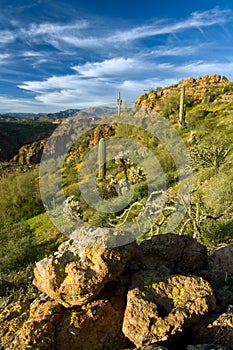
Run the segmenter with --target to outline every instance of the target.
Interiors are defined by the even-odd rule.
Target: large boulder
[[[72,239],[61,246],[57,253],[38,262],[34,272],[35,276],[34,283],[37,288],[61,304],[66,307],[71,307],[77,305],[82,305],[94,299],[99,293],[107,282],[113,280],[121,274],[124,269],[126,262],[131,258],[135,251],[136,247],[136,243],[134,242],[121,246],[110,247],[111,240],[115,237],[109,229],[98,229],[92,232],[92,238],[98,235],[101,239],[97,242],[93,241],[92,245],[83,245],[79,239],[74,240]],[[122,232],[120,236],[121,238],[127,237],[128,232]]]
[[[161,271],[162,274],[167,273],[190,273],[194,274],[207,267],[208,261],[207,249],[190,236],[171,234],[160,234],[152,237],[151,239],[143,241],[137,250],[134,258],[131,263],[131,268],[135,270],[140,269]]]
[[[139,271],[133,277],[133,281],[127,296],[127,305],[124,318],[123,327],[124,334],[137,346],[148,345],[154,343],[166,341],[178,333],[193,327],[193,325],[197,323],[212,310],[216,308],[215,299],[212,289],[208,282],[204,281],[201,277],[180,275],[163,277],[157,277],[155,271]]]

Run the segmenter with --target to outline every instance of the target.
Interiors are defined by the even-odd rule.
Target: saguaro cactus
[[[183,128],[185,125],[186,106],[185,105],[185,87],[183,84],[182,87],[180,97],[179,114],[179,115],[178,119],[180,128]]]
[[[104,179],[106,176],[106,147],[105,142],[103,138],[101,138],[99,142],[98,157],[99,173],[99,177],[100,179]]]
[[[120,117],[121,108],[122,102],[120,95],[120,91],[118,91],[117,106],[118,104],[118,117]]]

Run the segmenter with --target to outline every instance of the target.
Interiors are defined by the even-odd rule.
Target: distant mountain
[[[77,115],[85,113],[90,116],[96,117],[97,116],[101,116],[115,114],[117,111],[117,109],[113,107],[112,108],[110,107],[102,106],[99,106],[95,107],[91,107],[84,109],[81,110]]]
[[[0,120],[5,121],[3,120],[8,120],[13,118],[16,119],[38,120],[51,120],[67,118],[71,117],[77,114],[80,110],[78,109],[70,109],[66,110],[53,113],[10,113],[0,114]]]
[[[13,119],[16,120],[25,120],[46,121],[50,121],[61,120],[72,117],[76,116],[80,118],[85,118],[92,117],[96,118],[100,116],[102,116],[111,115],[116,113],[116,108],[114,108],[103,106],[99,106],[95,107],[91,107],[84,109],[70,109],[53,113],[8,113],[0,114],[0,121],[9,121]]]

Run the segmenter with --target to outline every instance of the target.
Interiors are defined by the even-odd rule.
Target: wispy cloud
[[[129,30],[125,31],[120,31],[112,36],[107,40],[111,40],[114,42],[120,42],[129,41],[161,35],[168,34],[173,34],[185,30],[193,28],[202,28],[214,25],[224,24],[232,20],[232,12],[229,10],[222,10],[217,7],[216,8],[203,12],[199,12],[197,11],[193,13],[186,19],[178,21],[172,23],[165,21],[158,21],[151,25],[144,26],[133,28]]]
[[[3,46],[12,42],[16,39],[17,35],[16,33],[12,32],[9,30],[0,30],[0,46]]]
[[[126,29],[115,30],[115,24],[109,24],[108,28],[105,28],[100,25],[93,24],[85,19],[81,19],[75,22],[67,24],[51,23],[29,24],[29,26],[23,26],[17,31],[5,31],[0,34],[0,43],[5,44],[14,40],[18,37],[23,38],[29,42],[33,42],[48,43],[52,46],[61,50],[64,45],[83,48],[106,48],[106,45],[111,46],[122,43],[128,43],[136,40],[149,38],[155,36],[173,34],[194,28],[198,29],[216,25],[220,25],[232,21],[233,15],[231,10],[222,10],[217,7],[208,11],[202,12],[197,11],[191,14],[188,18],[182,19],[172,23],[171,20],[155,21],[152,24],[133,27]]]
[[[198,75],[213,74],[213,72],[219,72],[221,75],[230,76],[232,75],[233,67],[233,58],[232,56],[232,60],[228,62],[212,62],[200,60],[198,61],[176,66],[172,66],[176,72],[182,73],[184,77],[192,75],[196,76]]]
[[[0,63],[2,64],[7,63],[11,56],[10,54],[6,53],[2,54],[0,54]]]

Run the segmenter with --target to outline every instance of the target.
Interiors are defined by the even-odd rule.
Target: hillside
[[[59,159],[53,159],[45,178],[45,191],[50,207],[47,214],[42,204],[37,162],[45,144],[45,140],[55,128],[55,124],[38,121],[3,121],[0,135],[1,147],[15,157],[13,162],[0,162],[0,239],[0,323],[2,328],[0,348],[15,349],[19,346],[33,349],[82,348],[103,350],[112,349],[140,349],[144,345],[155,344],[161,349],[207,349],[203,347],[186,347],[191,344],[210,344],[214,338],[216,344],[226,350],[231,349],[233,328],[229,306],[233,301],[233,272],[232,268],[233,222],[232,208],[233,188],[233,154],[232,145],[233,123],[233,83],[218,75],[210,75],[200,78],[188,78],[176,85],[163,88],[152,89],[136,98],[134,110],[122,112],[120,121],[109,109],[110,117],[100,107],[98,117],[95,110],[78,112],[77,126],[89,129],[74,141],[61,168],[53,168]],[[172,149],[147,129],[151,122],[157,127],[160,121],[168,123],[181,140],[191,159],[191,171],[180,175],[173,157],[176,150],[185,159],[184,149],[174,142]],[[100,239],[109,240],[108,233],[114,230],[124,236],[129,227],[136,242],[130,242],[125,248],[80,248],[79,242],[96,229]],[[107,158],[112,151],[114,156],[107,160],[106,167],[99,169],[99,161],[87,158],[90,151],[99,148],[104,155],[101,138],[114,144],[106,147]],[[128,192],[127,182],[131,183],[133,194],[129,196],[128,204],[117,211],[102,211],[102,198],[110,205],[116,201],[120,202],[124,193]],[[185,123],[181,127],[178,121],[181,91],[185,85]],[[176,213],[185,213],[172,233],[167,232],[167,225]],[[184,185],[189,177],[194,178],[190,196],[180,193],[179,188]],[[56,216],[61,223],[67,222],[67,232],[62,232],[54,225]],[[141,233],[139,226],[143,207],[146,213],[145,228]],[[147,151],[154,156],[157,174],[153,177],[153,162],[147,160]],[[72,231],[80,218],[86,225],[85,229]],[[131,305],[147,310],[145,317],[134,312]],[[86,198],[82,193],[84,186],[91,187],[93,191]],[[64,202],[57,180],[62,175]],[[97,192],[99,201],[95,207],[91,203],[92,198]],[[155,196],[148,206],[149,190]],[[56,138],[60,141],[67,141],[61,136],[62,127]],[[219,340],[218,334],[224,329],[224,337]],[[56,198],[51,198],[51,189],[56,193]],[[56,139],[50,145],[52,154]],[[135,119],[135,126],[127,122]],[[131,155],[137,153],[137,157],[131,160]],[[60,206],[63,213],[61,218],[59,211]],[[148,313],[152,315],[147,324]]]

